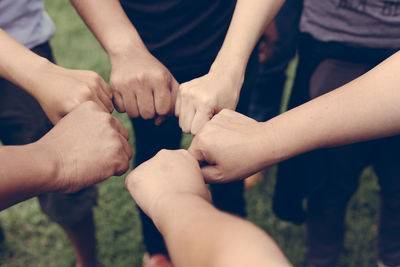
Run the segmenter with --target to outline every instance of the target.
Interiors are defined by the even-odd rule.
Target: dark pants
[[[136,166],[149,159],[155,155],[160,150],[164,148],[169,149],[179,149],[182,133],[176,118],[170,118],[159,126],[154,126],[153,120],[144,120],[140,119],[132,119],[135,134],[136,152],[134,162]],[[225,211],[244,217],[245,215],[245,206],[243,182],[240,181],[226,184],[215,184],[210,186],[210,188],[215,206]],[[160,253],[167,253],[165,245],[162,237],[149,217],[148,217],[139,209],[142,222],[142,226],[144,242],[148,252],[151,254]],[[246,74],[244,84],[242,89],[237,111],[246,114],[247,112],[248,99],[257,70],[258,66],[255,55],[253,55],[250,60]],[[203,66],[197,70],[182,72],[178,72],[170,70],[179,83],[182,83],[204,75],[208,72],[209,66]]]
[[[307,236],[308,260],[314,266],[335,266],[342,246],[344,231],[344,220],[348,202],[357,189],[360,174],[365,167],[372,164],[379,178],[379,183],[381,187],[381,207],[379,227],[379,257],[385,265],[400,266],[400,168],[398,152],[400,148],[400,136],[360,143],[329,149],[314,151],[282,163],[279,167],[277,191],[282,190],[284,183],[288,188],[286,194],[293,202],[288,201],[283,206],[292,214],[297,214],[298,218],[289,218],[293,221],[305,219],[307,223]],[[303,35],[300,42],[298,70],[291,100],[290,107],[296,106],[345,84],[363,74],[390,55],[395,52],[394,50],[359,48],[351,47],[337,43],[322,43],[315,40],[308,35]],[[300,210],[301,201],[304,196],[308,197],[307,210],[303,218]],[[276,197],[274,199],[284,202],[282,198]],[[279,205],[275,204],[275,209],[279,209]]]
[[[4,145],[23,145],[37,141],[51,129],[52,125],[36,100],[22,89],[3,79],[0,79],[0,139]],[[64,194],[50,193],[41,195],[38,197],[40,205],[43,211],[51,220],[63,225],[73,225],[88,216],[96,203],[97,197],[97,189],[94,187],[90,187],[73,194]],[[47,42],[32,49],[33,52],[54,62],[51,49]]]
[[[248,116],[258,121],[266,121],[279,114],[281,103],[282,94],[285,86],[286,78],[286,70],[290,62],[295,56],[298,40],[299,31],[298,26],[302,8],[302,0],[287,0],[275,18],[275,22],[278,34],[278,38],[275,43],[272,57],[268,59],[265,63],[261,64],[258,76],[250,97],[249,109]]]

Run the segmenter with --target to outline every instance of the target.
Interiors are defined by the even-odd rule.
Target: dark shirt
[[[175,70],[197,68],[206,66],[209,68],[216,56],[223,42],[232,17],[236,2],[235,0],[121,0],[122,5],[129,18],[137,29],[142,39],[151,53],[156,57],[172,71]]]

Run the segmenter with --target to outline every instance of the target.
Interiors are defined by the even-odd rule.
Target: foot
[[[172,267],[172,264],[165,254],[156,254],[150,255],[146,253],[143,258],[143,263],[142,267]]]

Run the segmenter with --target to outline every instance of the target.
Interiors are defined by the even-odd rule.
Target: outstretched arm
[[[37,100],[50,120],[55,124],[64,116],[70,112],[80,104],[87,101],[94,101],[106,111],[112,112],[113,108],[111,100],[112,96],[111,91],[108,86],[100,76],[93,71],[67,69],[57,66],[46,59],[37,55],[16,41],[4,31],[0,28],[0,76],[12,82],[25,90]]]
[[[210,182],[226,182],[243,178],[265,167],[296,155],[318,148],[327,147],[383,137],[391,136],[400,133],[400,52],[398,52],[364,75],[340,88],[291,110],[263,123],[259,123],[233,111],[225,110],[213,118],[194,139],[189,150],[199,161],[203,161],[211,164],[202,168],[204,177]],[[242,158],[247,158],[244,163]]]
[[[127,141],[128,135],[121,122],[102,110],[98,105],[92,102],[85,102],[61,119],[55,127],[37,142],[21,146],[6,146],[0,147],[0,210],[36,195],[52,191],[70,193],[102,181],[115,174],[120,175],[128,169],[132,152]]]
[[[241,88],[243,83],[246,67],[250,56],[258,40],[268,24],[273,18],[285,0],[238,0],[235,9],[231,23],[223,44],[215,60],[212,65],[208,74],[183,84],[180,86],[175,109],[175,113],[179,116],[179,123],[181,128],[185,132],[196,134],[206,122],[222,109],[226,108],[234,110],[238,102]]]
[[[126,185],[132,196],[137,203],[152,219],[166,241],[167,247],[174,265],[178,267],[193,266],[223,267],[228,266],[234,267],[251,266],[290,266],[281,251],[268,235],[251,223],[242,219],[220,211],[212,206],[209,192],[201,175],[199,166],[195,159],[185,150],[173,151],[163,150],[150,160],[144,163],[129,174],[126,179]]]

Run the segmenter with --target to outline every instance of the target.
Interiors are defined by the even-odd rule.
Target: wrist
[[[286,159],[288,154],[287,147],[282,139],[280,134],[276,130],[275,124],[273,119],[266,122],[258,122],[261,128],[263,133],[260,137],[263,138],[261,148],[262,154],[260,157],[262,160],[262,167],[264,168],[282,161],[282,160]]]
[[[199,195],[194,194],[190,193],[175,193],[171,194],[167,194],[157,200],[153,205],[150,216],[154,223],[157,228],[161,233],[166,234],[170,232],[169,229],[185,229],[181,227],[188,224],[192,222],[193,217],[197,216],[204,209],[208,210],[212,205],[208,200]],[[181,225],[180,228],[176,226]]]
[[[124,42],[122,42],[116,45],[110,46],[110,48],[105,50],[106,51],[110,58],[111,64],[116,61],[123,59],[130,55],[135,55],[145,53],[149,53],[144,43],[140,40],[127,40]]]
[[[51,62],[47,59],[43,57],[35,57],[35,60],[31,61],[26,67],[28,68],[23,72],[25,76],[19,79],[18,85],[23,88],[30,94],[36,98],[40,93],[43,88],[42,84],[44,79],[43,80],[43,75],[53,69],[56,65]]]
[[[52,151],[44,144],[43,145],[40,140],[36,142],[26,145],[25,146],[25,153],[24,157],[28,157],[32,162],[32,166],[36,166],[36,172],[33,171],[32,176],[36,181],[37,194],[45,193],[59,190],[56,182],[58,174],[59,167],[57,163],[56,157]]]

